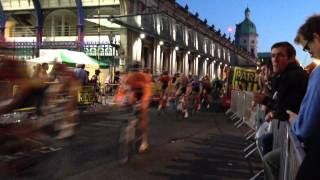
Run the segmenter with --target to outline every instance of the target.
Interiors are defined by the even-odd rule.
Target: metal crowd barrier
[[[236,121],[234,125],[238,128],[245,124],[251,129],[255,129],[256,123],[256,113],[251,106],[251,103],[253,99],[253,95],[251,92],[239,91],[232,91],[231,94],[231,103],[230,108],[226,113],[226,114],[230,114],[231,112],[231,119]]]
[[[286,175],[284,179],[289,179],[287,180],[295,179],[296,176],[300,166],[301,166],[302,163],[305,156],[305,152],[300,142],[297,138],[291,131],[291,129],[288,129],[288,137],[289,135],[287,146],[288,144],[286,153],[288,154],[288,158],[286,161],[287,165],[286,166]]]
[[[273,132],[274,136],[273,141],[273,149],[279,148],[281,149],[280,158],[280,168],[279,179],[282,180],[290,180],[295,179],[296,175],[303,160],[305,156],[305,153],[301,143],[297,138],[292,132],[291,130],[291,126],[288,122],[284,121],[272,120],[274,121],[273,126]]]
[[[107,96],[114,96],[120,84],[107,84],[103,87],[102,92],[103,94]]]
[[[263,160],[262,148],[261,144],[261,140],[254,138],[257,131],[262,123],[262,119],[264,119],[265,113],[261,111],[261,106],[257,105],[256,107],[252,108],[251,102],[253,98],[253,93],[249,92],[241,91],[231,91],[231,102],[230,109],[226,110],[226,115],[232,120],[237,122],[234,125],[238,128],[245,125],[250,129],[245,135],[246,139],[250,142],[248,146],[243,150],[246,154],[244,157],[246,158],[250,157],[253,153],[257,151],[261,157],[261,160]],[[304,158],[305,154],[304,150],[301,144],[296,137],[291,131],[291,126],[285,121],[280,121],[276,119],[272,121],[273,145],[273,149],[281,148],[280,159],[280,167],[279,180],[290,180],[294,179]],[[251,180],[254,180],[260,176],[263,172],[261,169],[256,175],[251,178]]]
[[[233,120],[237,120],[239,121],[241,117],[240,107],[241,105],[240,103],[242,102],[241,97],[242,92],[240,91],[232,91],[231,94],[231,104],[230,108],[226,113],[226,114],[230,112],[231,113],[231,117],[229,117]]]

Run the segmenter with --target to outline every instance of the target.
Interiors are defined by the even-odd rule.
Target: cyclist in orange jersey
[[[152,82],[150,74],[145,73],[140,70],[140,63],[134,63],[128,70],[128,74],[124,77],[118,90],[118,92],[115,96],[114,100],[119,100],[121,96],[129,98],[129,102],[132,106],[137,103],[141,103],[140,115],[139,122],[142,132],[142,142],[138,152],[144,152],[149,146],[148,142],[149,124],[148,113],[150,101],[152,94]]]

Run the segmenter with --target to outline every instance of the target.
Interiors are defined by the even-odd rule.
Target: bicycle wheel
[[[134,148],[134,152],[137,153],[139,152],[140,147],[142,143],[142,131],[140,127],[138,127],[138,122],[136,125],[134,139],[134,144],[133,142],[134,147],[132,148]]]
[[[123,164],[127,162],[129,157],[129,147],[128,130],[128,123],[126,122],[127,123],[122,123],[120,129],[119,137],[118,142],[118,159],[121,164]]]
[[[129,120],[121,125],[120,129],[119,140],[118,156],[120,163],[124,164],[125,163],[126,163],[135,152],[135,135],[137,120],[135,119],[131,120]]]

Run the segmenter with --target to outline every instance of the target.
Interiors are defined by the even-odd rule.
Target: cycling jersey
[[[168,75],[164,75],[162,76],[161,76],[159,80],[162,84],[162,90],[165,90],[168,86],[171,79]]]
[[[203,79],[202,79],[201,83],[202,81],[202,85],[203,89],[204,89],[208,92],[206,93],[210,93],[211,89],[211,84],[209,79],[205,78]]]
[[[133,96],[131,100],[132,103],[136,101],[142,101],[142,106],[147,108],[150,99],[152,94],[152,83],[151,78],[148,74],[141,72],[131,72],[133,73],[129,73],[126,77],[125,76],[122,83],[116,95],[115,96],[115,100],[118,100],[126,94],[129,93],[133,93]]]
[[[200,86],[201,86],[199,81],[194,81],[191,83],[192,89],[193,91],[198,92],[200,91]]]

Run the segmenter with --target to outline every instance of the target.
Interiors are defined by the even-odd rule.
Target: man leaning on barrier
[[[290,122],[292,125],[292,131],[294,135],[296,135],[299,140],[304,143],[306,154],[305,158],[302,163],[297,175],[296,179],[299,180],[316,179],[320,179],[319,167],[320,157],[320,130],[320,123],[319,119],[320,115],[320,72],[319,63],[317,59],[320,59],[320,15],[315,15],[308,18],[306,22],[299,28],[298,33],[295,39],[295,42],[303,46],[303,50],[308,52],[312,57],[317,65],[313,70],[310,75],[307,91],[304,97],[301,105],[300,110],[298,115],[294,113],[289,109],[287,111],[290,116]]]
[[[269,121],[273,119],[278,119],[281,121],[287,121],[289,117],[285,110],[289,109],[297,113],[299,110],[300,104],[302,100],[305,93],[308,79],[307,73],[300,67],[295,58],[296,52],[294,48],[290,43],[286,42],[279,42],[274,44],[271,48],[272,54],[272,58],[273,74],[274,72],[272,91],[273,97],[268,97],[262,94],[254,94],[254,102],[263,104],[268,106],[269,111],[266,116],[265,120]],[[280,159],[280,149],[275,149],[264,156],[265,179],[277,179],[279,173]],[[272,134],[267,135],[268,139],[272,142]],[[269,145],[272,146],[272,143]]]

